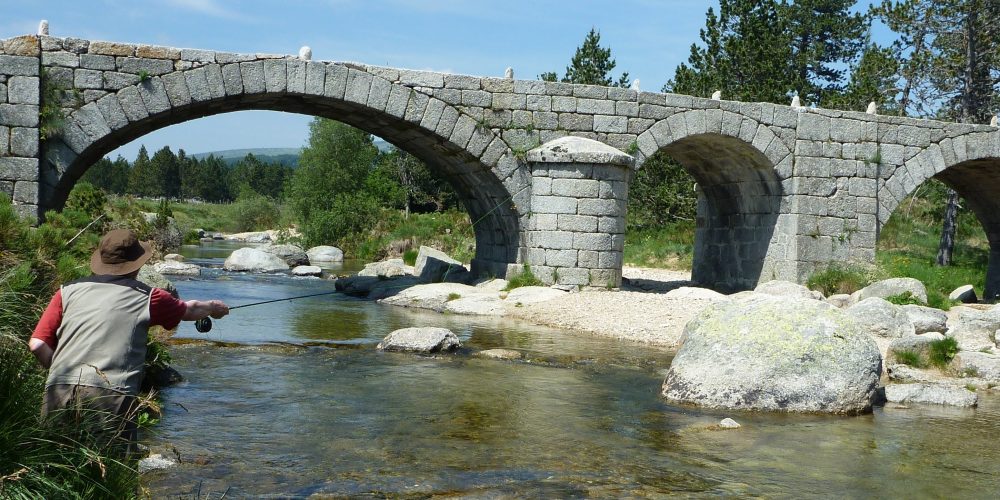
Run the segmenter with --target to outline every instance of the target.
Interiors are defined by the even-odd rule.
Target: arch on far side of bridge
[[[979,131],[948,138],[931,145],[896,169],[878,191],[878,206],[877,222],[879,232],[906,197],[912,195],[920,185],[932,178],[939,180],[957,192],[979,220],[986,234],[990,249],[983,296],[987,300],[1000,299],[1000,132],[983,132]]]
[[[294,91],[287,88],[276,90],[240,84],[238,93],[220,81],[204,90],[185,86],[183,82],[207,82],[203,72],[212,68],[195,68],[153,78],[118,90],[69,114],[60,136],[44,143],[39,193],[40,216],[46,209],[61,209],[72,187],[91,165],[114,149],[154,130],[194,119],[232,111],[265,110],[291,112],[337,120],[380,137],[424,161],[438,175],[454,187],[474,224],[476,256],[472,263],[475,272],[504,276],[508,265],[518,262],[522,237],[520,220],[530,204],[530,174],[519,164],[507,144],[489,129],[478,127],[474,119],[445,102],[367,72],[331,63],[307,62],[306,73],[321,72],[317,85],[307,83]],[[169,93],[163,82],[173,77],[174,91]],[[175,96],[179,81],[184,91]]]
[[[697,182],[699,191],[692,274],[693,281],[726,292],[755,288],[759,282],[775,279],[795,281],[794,266],[789,265],[795,235],[777,231],[783,199],[783,181],[792,175],[792,153],[767,126],[742,115],[718,109],[702,109],[678,113],[657,122],[638,138],[640,161],[662,151],[681,164]]]

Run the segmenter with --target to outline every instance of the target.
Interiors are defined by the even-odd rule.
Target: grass
[[[806,284],[811,289],[820,291],[826,296],[837,294],[850,294],[865,287],[877,280],[877,275],[874,269],[857,266],[844,266],[833,264],[826,269],[810,276]]]
[[[920,299],[915,296],[910,291],[906,291],[899,294],[886,297],[886,301],[896,305],[925,305]]]
[[[0,498],[131,498],[137,495],[138,479],[132,463],[116,459],[109,445],[88,434],[77,432],[61,432],[42,423],[39,412],[46,374],[27,349],[26,340],[57,284],[87,274],[85,260],[96,243],[95,229],[86,232],[72,245],[65,245],[90,219],[89,215],[70,211],[50,215],[46,224],[34,229],[17,218],[8,199],[0,194]]]
[[[508,291],[525,286],[544,286],[544,283],[535,276],[528,265],[525,265],[521,273],[507,278],[508,284],[503,290]]]
[[[903,351],[895,352],[894,355],[897,362],[899,363],[917,368],[923,368],[926,366],[921,358],[920,354],[914,351],[905,350]]]
[[[475,254],[475,237],[469,217],[463,210],[447,210],[443,212],[420,214],[411,213],[407,219],[401,210],[383,209],[375,228],[366,234],[358,235],[340,242],[340,247],[352,258],[363,259],[371,261],[399,256],[393,253],[399,250],[406,263],[407,251],[411,250],[414,264],[416,257],[416,248],[422,245],[433,247],[442,251],[461,262],[470,262]]]
[[[690,270],[693,262],[694,223],[689,221],[682,221],[664,227],[635,229],[626,231],[623,261],[628,265],[671,269]]]
[[[451,301],[456,300],[461,298],[461,295],[457,293],[453,292],[449,293],[446,299],[446,301]]]
[[[959,350],[958,343],[956,339],[952,337],[946,337],[946,338],[929,343],[929,360],[932,365],[943,368],[950,363]]]

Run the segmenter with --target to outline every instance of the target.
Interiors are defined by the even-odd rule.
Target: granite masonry
[[[873,262],[878,232],[903,199],[932,176],[956,188],[981,220],[993,249],[987,275],[987,298],[1000,294],[1000,193],[1000,135],[995,127],[758,103],[749,103],[585,85],[435,73],[346,62],[310,61],[310,55],[243,54],[44,36],[23,36],[0,41],[0,187],[23,216],[38,219],[47,210],[61,208],[73,185],[92,163],[115,148],[158,128],[213,114],[250,109],[288,111],[335,119],[373,133],[422,159],[455,187],[476,226],[475,272],[502,276],[527,264],[546,281],[567,285],[610,287],[619,286],[628,183],[646,158],[662,150],[683,164],[697,181],[699,197],[693,280],[724,290],[745,289],[774,278],[800,282],[832,262]],[[551,142],[571,135],[587,141]]]

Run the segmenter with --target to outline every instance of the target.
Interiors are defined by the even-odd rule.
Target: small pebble
[[[723,429],[736,429],[742,426],[734,420],[730,418],[725,418],[719,423],[719,427]]]

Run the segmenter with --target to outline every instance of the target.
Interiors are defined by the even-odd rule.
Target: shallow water
[[[183,325],[177,337],[239,343],[237,347],[200,344],[173,347],[174,364],[188,380],[163,392],[165,416],[146,441],[154,447],[173,446],[183,461],[177,468],[147,475],[144,480],[154,497],[204,495],[305,497],[315,493],[342,496],[376,496],[655,497],[673,493],[686,496],[843,497],[994,497],[1000,482],[1000,396],[984,394],[977,410],[960,410],[941,407],[879,408],[871,415],[849,417],[720,412],[668,405],[657,395],[671,352],[589,335],[500,320],[434,314],[379,305],[336,294],[235,310],[208,334],[198,334],[190,324]],[[222,274],[175,282],[185,298],[222,298],[232,305],[332,290],[332,281]],[[391,330],[412,325],[451,327],[467,348],[458,354],[429,357],[376,351],[373,346]],[[498,346],[525,352],[525,362],[474,359],[469,352]],[[727,415],[744,425],[734,432],[709,429]]]

